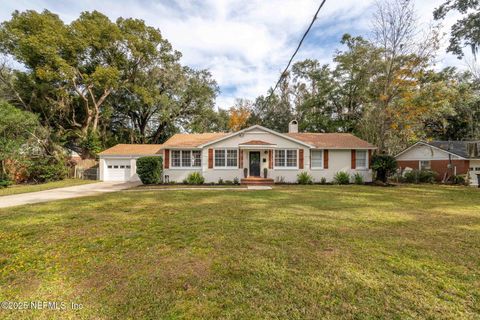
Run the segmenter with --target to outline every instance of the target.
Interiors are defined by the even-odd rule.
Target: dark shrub
[[[304,171],[297,175],[297,183],[300,184],[306,185],[307,184],[311,184],[313,183],[313,179],[311,175]]]
[[[3,188],[5,188],[11,185],[12,183],[12,181],[8,180],[6,180],[0,179],[0,189]]]
[[[438,174],[436,172],[428,170],[410,170],[412,171],[405,172],[404,177],[405,182],[410,183],[434,183],[435,179]]]
[[[234,184],[232,180],[225,180],[224,184],[227,185],[233,185]]]
[[[327,181],[325,177],[322,177],[320,180],[320,184],[323,185],[327,184]]]
[[[454,184],[462,185],[466,185],[467,184],[466,181],[466,177],[462,175],[456,175],[452,177],[452,180]]]
[[[45,158],[43,157],[34,159],[30,164],[28,168],[28,180],[36,182],[46,182],[62,180],[66,178],[68,174],[68,170],[67,163],[56,159],[50,158]]]
[[[350,176],[347,172],[339,171],[341,172],[337,172],[334,177],[334,183],[337,184],[341,185],[345,185],[350,183]]]
[[[204,183],[205,181],[204,177],[198,172],[193,172],[188,175],[186,179],[186,183],[190,185],[200,185]]]
[[[235,177],[233,181],[233,182],[235,185],[239,185],[240,183],[240,181],[238,177]]]
[[[438,177],[438,173],[434,171],[428,170],[422,170],[420,171],[419,172],[419,182],[422,183],[434,183],[436,180],[437,175]]]
[[[387,182],[387,178],[396,171],[397,167],[397,163],[394,157],[389,155],[383,154],[378,154],[373,156],[372,155],[371,163],[372,161],[371,168],[376,172],[376,179],[377,179],[383,182]]]
[[[223,185],[224,184],[224,180],[221,178],[219,178],[218,183],[219,185]]]
[[[147,157],[138,158],[136,164],[136,172],[139,176],[139,177],[143,184],[156,184],[161,182],[162,178],[162,158],[160,157],[151,156]]]
[[[364,180],[363,176],[359,173],[355,173],[353,176],[353,180],[354,184],[361,185],[363,185],[364,184]]]

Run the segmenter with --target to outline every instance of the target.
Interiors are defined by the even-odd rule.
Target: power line
[[[313,25],[319,13],[326,1],[327,0],[323,0],[317,10],[309,26],[302,37],[295,51],[289,61],[285,69],[281,74],[274,88],[269,95],[265,101],[265,103],[267,103],[277,88],[281,81],[285,75],[293,60],[300,48],[303,42]]]

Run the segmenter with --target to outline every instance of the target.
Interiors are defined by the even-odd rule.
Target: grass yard
[[[63,180],[39,184],[19,184],[10,186],[6,188],[0,188],[0,196],[10,195],[24,193],[40,191],[58,188],[67,187],[86,184],[93,183],[98,181],[91,180],[71,179],[67,179]]]
[[[78,319],[259,319],[398,319],[419,318],[442,319],[480,319],[480,193],[478,189],[429,185],[385,188],[364,186],[289,186],[267,191],[188,190],[184,191],[132,191],[0,210],[0,301],[55,301],[68,303],[66,311],[0,311],[1,319]],[[70,310],[70,302],[83,304],[81,310]]]

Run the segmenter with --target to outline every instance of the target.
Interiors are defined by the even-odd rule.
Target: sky
[[[96,0],[69,1],[55,0],[0,0],[0,21],[9,20],[14,9],[21,11],[29,9],[40,11],[47,9],[57,14],[67,23],[77,18],[82,11],[98,10],[113,20],[119,17],[130,17],[144,20],[147,24],[159,28],[165,38],[171,42],[175,49],[183,53],[182,63],[195,69],[209,69],[221,89],[216,101],[217,108],[227,109],[233,105],[236,98],[244,98],[254,100],[257,96],[266,94],[269,88],[274,86],[310,22],[321,0],[199,0],[195,1],[181,0]],[[336,50],[342,49],[339,41],[344,33],[369,37],[369,31],[374,10],[374,0],[327,0],[309,34],[294,61],[302,60],[308,58],[317,59],[323,63],[331,63],[332,57]],[[462,68],[464,64],[453,56],[445,52],[450,26],[459,17],[454,14],[449,14],[443,24],[442,31],[446,33],[438,59],[437,68],[453,65]],[[425,28],[433,20],[432,11],[445,0],[414,0],[420,27]]]

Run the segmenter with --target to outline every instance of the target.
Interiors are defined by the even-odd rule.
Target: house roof
[[[274,145],[274,144],[267,142],[259,140],[252,140],[239,144],[242,145]]]
[[[351,134],[345,133],[280,133],[257,125],[232,133],[226,133],[222,132],[218,133],[179,133],[174,135],[170,138],[162,145],[118,145],[103,152],[100,154],[130,154],[125,152],[130,150],[124,150],[129,147],[142,146],[146,148],[148,146],[158,146],[159,149],[190,148],[201,148],[206,146],[243,133],[249,130],[256,129],[261,129],[289,140],[299,143],[308,147],[338,149],[376,149],[373,145]],[[250,145],[267,146],[275,144],[260,140],[251,140],[240,145]],[[118,148],[123,151],[117,151],[113,149]],[[157,148],[152,151],[158,151]]]
[[[164,152],[161,150],[162,144],[118,144],[114,146],[99,153],[99,155],[145,155],[160,154]]]
[[[314,146],[317,148],[342,149],[375,149],[376,147],[366,141],[359,138],[351,134],[347,133],[286,133],[286,135]]]
[[[403,154],[415,146],[421,144],[433,147],[441,150],[456,156],[466,159],[475,159],[480,158],[480,141],[432,141],[428,142],[424,141],[419,141],[405,149],[395,156],[397,157]]]
[[[469,153],[468,146],[470,144],[477,144],[479,148],[480,146],[480,141],[432,141],[426,143],[428,144],[438,148],[454,154],[464,158],[476,158],[476,156],[472,154]]]
[[[198,147],[206,143],[219,139],[230,134],[227,133],[194,133],[192,134],[182,133],[180,134],[176,134],[169,139],[163,144],[162,148],[173,147],[173,148],[194,147]]]

